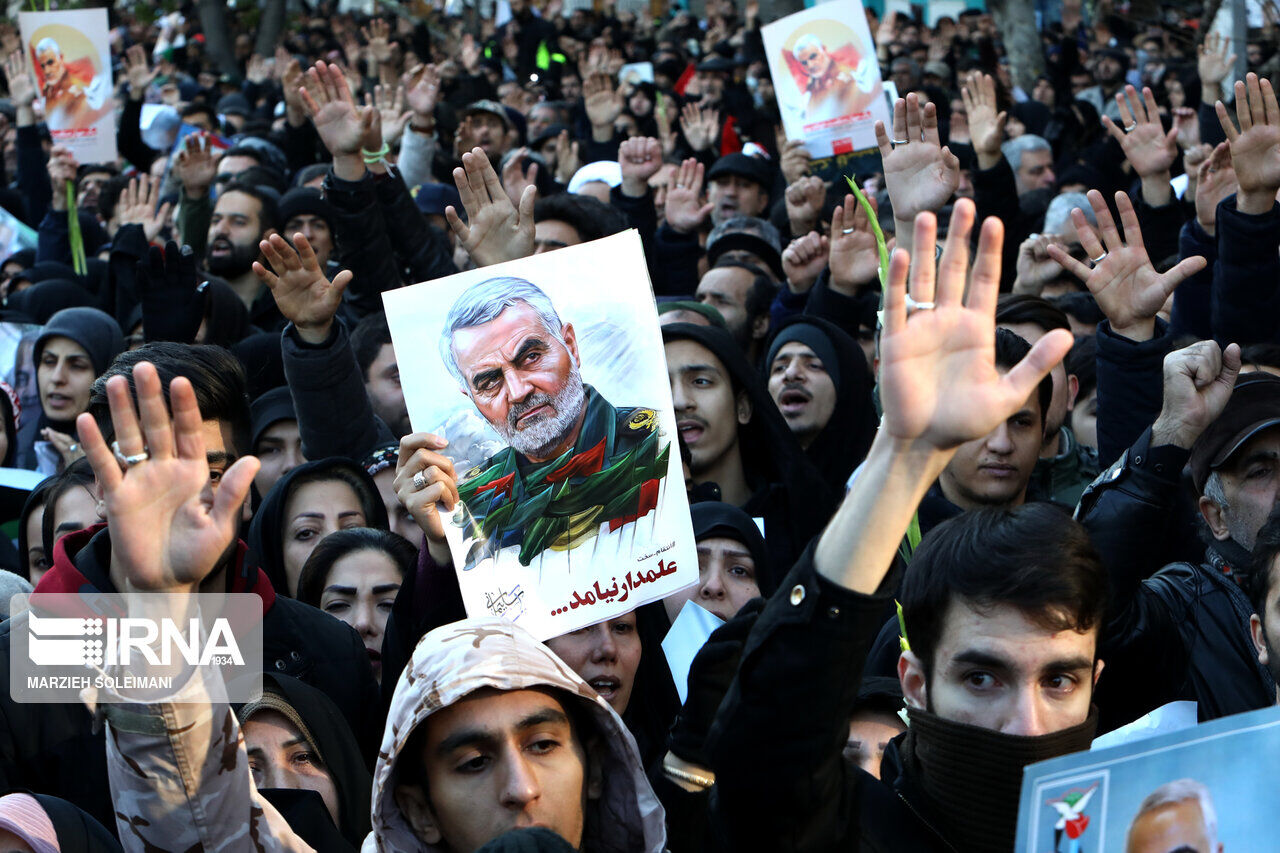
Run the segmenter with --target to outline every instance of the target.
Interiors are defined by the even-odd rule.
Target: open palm
[[[884,177],[895,218],[901,221],[912,221],[918,213],[940,209],[951,198],[959,184],[959,162],[956,156],[940,145],[935,105],[929,103],[922,111],[916,95],[912,93],[895,104],[893,126],[895,140],[908,140],[905,144],[891,145],[882,122],[876,123],[876,137],[880,147]]]
[[[301,93],[305,106],[318,134],[328,150],[335,155],[353,155],[359,153],[375,112],[371,106],[361,110],[356,107],[345,76],[337,66],[318,62],[307,72],[308,83]]]

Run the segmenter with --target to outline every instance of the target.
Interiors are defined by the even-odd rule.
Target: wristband
[[[693,773],[674,766],[671,763],[663,762],[663,772],[670,777],[696,786],[705,789],[712,787],[715,783],[715,778],[711,776]]]
[[[360,152],[363,162],[367,165],[372,165],[384,161],[388,153],[390,153],[390,146],[384,142],[384,145],[376,151],[372,151],[362,148]]]

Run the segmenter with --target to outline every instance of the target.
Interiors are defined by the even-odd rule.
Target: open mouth
[[[52,408],[62,408],[71,404],[71,398],[61,394],[54,393],[46,394],[45,401],[46,405]]]
[[[786,389],[780,394],[778,402],[779,407],[784,414],[796,412],[803,409],[811,401],[812,397],[808,392],[798,388]]]
[[[621,687],[621,683],[620,679],[608,676],[600,676],[590,680],[588,683],[599,695],[607,701],[611,701],[618,693]]]
[[[684,439],[686,444],[691,446],[696,443],[705,431],[705,425],[697,421],[685,419],[678,421],[677,426],[679,433]]]

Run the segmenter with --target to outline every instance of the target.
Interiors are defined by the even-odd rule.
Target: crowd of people
[[[207,39],[195,11],[110,10],[118,161],[81,164],[43,122],[57,82],[4,24],[3,208],[37,232],[37,244],[0,262],[1,318],[13,351],[0,402],[2,465],[46,477],[9,504],[0,546],[0,667],[25,614],[7,612],[11,592],[238,592],[263,600],[262,698],[232,707],[195,676],[165,700],[29,705],[0,690],[0,824],[4,850],[626,851],[1012,850],[1024,766],[1070,753],[1174,700],[1194,700],[1201,722],[1277,705],[1280,668],[1280,189],[1277,15],[1236,45],[1178,5],[1147,21],[1066,0],[1040,27],[1044,71],[1027,91],[990,14],[973,10],[934,23],[867,11],[879,68],[901,96],[875,131],[879,162],[853,178],[870,205],[783,130],[755,1],[708,0],[701,15],[506,0],[497,10],[420,3],[383,18],[317,5],[292,11],[273,55],[259,55],[237,8],[229,31]],[[670,598],[541,644],[507,620],[466,617],[444,526],[460,495],[446,439],[412,429],[382,293],[627,231],[638,231],[656,298],[698,560],[698,584]],[[1128,850],[1221,850],[1204,787],[1181,779],[1131,817]],[[725,620],[695,656],[682,703],[661,642],[687,600]],[[552,359],[576,361],[574,340],[528,295],[469,327],[529,315]],[[512,405],[538,389],[518,382],[502,388]],[[237,74],[212,48],[228,40]],[[513,466],[538,456],[513,444]]]

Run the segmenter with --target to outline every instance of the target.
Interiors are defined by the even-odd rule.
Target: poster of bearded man
[[[891,122],[875,50],[861,2],[857,0],[832,0],[790,15],[762,28],[762,35],[779,108],[788,140],[804,139],[810,157],[823,158],[875,148],[874,123],[876,119]]]
[[[18,15],[22,39],[43,107],[44,119],[55,144],[67,147],[81,164],[114,162],[117,158],[112,72],[107,9],[98,8],[52,12],[24,12]]]
[[[639,236],[634,230],[587,243],[383,293],[409,417],[415,432],[430,432],[449,441],[441,452],[455,464],[460,502],[446,518],[445,530],[468,614],[506,616],[542,640],[613,618],[697,582],[698,566],[676,437],[675,417],[655,303]]]

